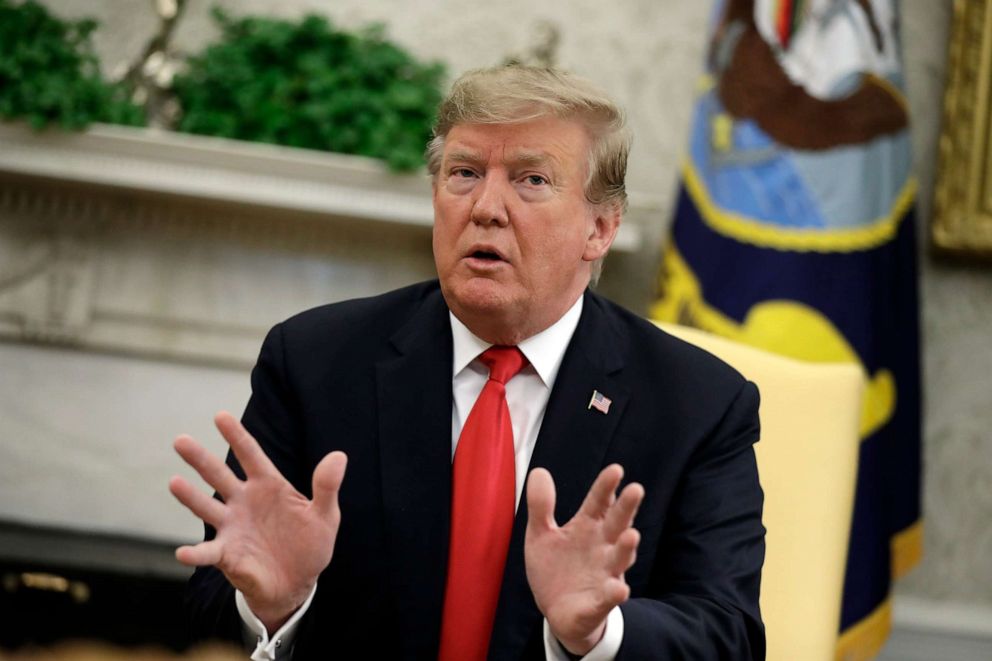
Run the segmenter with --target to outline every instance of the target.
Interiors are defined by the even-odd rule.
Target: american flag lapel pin
[[[601,393],[597,390],[593,390],[591,398],[587,407],[587,410],[594,408],[603,414],[608,414],[610,405],[612,404],[612,400]]]

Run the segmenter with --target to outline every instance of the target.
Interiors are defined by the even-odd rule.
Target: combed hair
[[[562,71],[540,67],[509,65],[468,71],[455,81],[449,93],[440,105],[432,139],[428,144],[426,154],[429,171],[435,178],[440,170],[445,138],[451,129],[458,124],[497,124],[522,123],[549,116],[578,121],[587,129],[591,140],[585,198],[593,205],[618,205],[621,210],[626,210],[625,175],[631,140],[623,112],[606,93],[584,78]]]

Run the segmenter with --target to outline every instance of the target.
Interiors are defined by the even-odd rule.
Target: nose
[[[505,184],[501,184],[494,176],[486,176],[476,185],[475,190],[476,195],[471,214],[471,221],[480,225],[494,224],[500,227],[506,227],[509,222],[509,216],[506,204],[506,196],[508,192]]]

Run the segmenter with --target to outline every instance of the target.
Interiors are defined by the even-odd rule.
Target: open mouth
[[[499,255],[494,252],[482,250],[477,250],[472,253],[471,257],[478,259],[490,261],[502,261],[502,259]]]

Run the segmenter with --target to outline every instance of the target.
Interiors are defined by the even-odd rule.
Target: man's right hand
[[[169,483],[170,492],[198,517],[217,530],[214,540],[178,548],[175,557],[184,564],[194,566],[215,565],[244,596],[249,607],[271,633],[277,630],[307,599],[320,573],[330,563],[340,521],[338,492],[344,477],[347,460],[344,453],[336,451],[324,457],[313,472],[313,500],[309,499],[295,489],[280,473],[246,429],[228,412],[216,414],[215,423],[246,474],[246,480],[239,479],[223,460],[208,451],[190,436],[182,435],[175,440],[174,448],[222,498],[223,503],[201,491],[179,476],[174,476]]]

